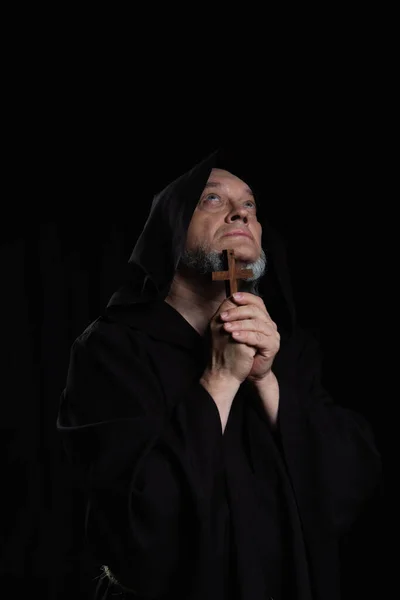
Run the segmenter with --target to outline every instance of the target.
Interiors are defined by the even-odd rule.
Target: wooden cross
[[[233,249],[223,250],[225,262],[228,266],[228,271],[220,271],[212,273],[212,281],[218,281],[225,280],[226,291],[227,297],[228,297],[237,292],[237,279],[246,279],[253,276],[253,271],[250,269],[238,269],[236,266],[234,251]]]

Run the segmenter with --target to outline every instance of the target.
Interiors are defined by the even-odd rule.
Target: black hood
[[[171,183],[154,197],[149,215],[128,262],[128,270],[125,284],[115,292],[108,303],[107,310],[111,312],[130,305],[148,303],[158,299],[164,299],[168,293],[181,256],[184,250],[188,228],[193,214],[213,167],[217,167],[225,169],[242,179],[253,191],[258,205],[258,218],[262,226],[262,245],[267,257],[267,271],[260,281],[258,293],[263,299],[268,310],[280,329],[291,330],[295,323],[295,310],[286,257],[286,247],[281,237],[268,221],[267,214],[268,192],[268,178],[262,179],[263,173],[256,173],[247,159],[241,160],[238,155],[225,150],[217,150],[183,175]]]

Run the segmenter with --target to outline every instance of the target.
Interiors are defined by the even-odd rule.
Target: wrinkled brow
[[[219,188],[224,187],[222,186],[224,185],[219,182],[208,181],[205,185],[205,189],[213,187]],[[247,187],[243,190],[246,191],[244,192],[254,197],[254,195],[251,189]]]

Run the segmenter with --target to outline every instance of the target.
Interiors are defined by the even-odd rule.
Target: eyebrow
[[[219,188],[224,187],[222,186],[224,185],[219,182],[214,182],[210,181],[205,184],[205,188],[204,189],[212,187],[216,187]],[[249,187],[247,187],[244,189],[245,193],[246,193],[250,195],[254,198],[254,194],[252,191]]]

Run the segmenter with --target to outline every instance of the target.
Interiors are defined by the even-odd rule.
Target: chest
[[[146,343],[146,349],[151,368],[162,392],[167,408],[172,409],[179,397],[188,392],[193,385],[198,382],[206,366],[206,358],[201,348],[192,350],[182,347],[174,346],[161,340],[149,339]]]

